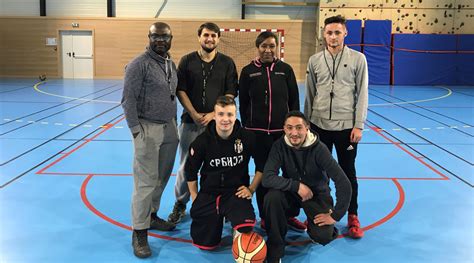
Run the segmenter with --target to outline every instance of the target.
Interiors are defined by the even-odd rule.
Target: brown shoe
[[[146,229],[144,230],[133,230],[132,239],[132,245],[134,253],[134,255],[140,258],[146,258],[150,257],[152,253],[151,252],[147,239],[147,231]]]
[[[170,222],[166,221],[155,215],[155,217],[152,213],[150,225],[150,229],[164,231],[171,231],[175,229],[176,225]]]

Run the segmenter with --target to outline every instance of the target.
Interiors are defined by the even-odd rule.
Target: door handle
[[[72,56],[75,57],[75,53],[73,52],[72,51]]]
[[[71,52],[67,52],[69,53],[65,53],[70,57],[71,57]]]

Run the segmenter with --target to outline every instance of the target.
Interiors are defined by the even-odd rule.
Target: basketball
[[[243,233],[234,239],[232,249],[233,256],[237,263],[261,263],[265,260],[266,256],[267,249],[265,241],[262,236],[254,232],[248,233]]]

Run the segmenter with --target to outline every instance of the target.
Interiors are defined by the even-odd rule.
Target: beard
[[[205,44],[200,46],[202,47],[202,49],[208,53],[210,53],[215,50],[217,46],[215,44],[212,48],[208,48]]]
[[[169,50],[170,49],[170,45],[166,44],[162,45],[158,45],[154,43],[150,43],[150,47],[153,51],[162,56],[165,56]]]

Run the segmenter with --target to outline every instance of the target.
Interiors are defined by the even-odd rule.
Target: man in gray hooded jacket
[[[153,229],[167,231],[173,230],[176,226],[156,216],[160,205],[161,196],[171,174],[175,158],[178,142],[177,123],[176,125],[177,106],[175,97],[177,82],[176,66],[171,60],[168,52],[171,46],[172,36],[170,26],[164,23],[158,22],[151,25],[148,36],[149,40],[149,45],[144,53],[133,59],[126,67],[122,104],[128,126],[133,136],[134,152],[133,173],[134,185],[132,197],[132,219],[133,227],[132,244],[134,253],[137,257],[144,258],[151,256],[151,251],[147,239],[147,229]]]
[[[324,144],[320,142],[317,134],[309,129],[309,122],[300,111],[291,111],[286,115],[284,126],[285,135],[274,143],[264,168],[263,185],[270,189],[264,200],[264,209],[266,217],[266,224],[268,237],[267,244],[267,263],[278,262],[284,256],[285,238],[287,230],[287,218],[297,215],[302,207],[307,217],[308,223],[307,233],[313,241],[323,245],[327,244],[337,237],[338,232],[334,224],[342,218],[346,212],[351,198],[351,186],[343,171],[334,159]],[[337,204],[333,207],[333,200],[330,194],[329,178],[335,182]],[[280,168],[283,176],[278,176]]]

